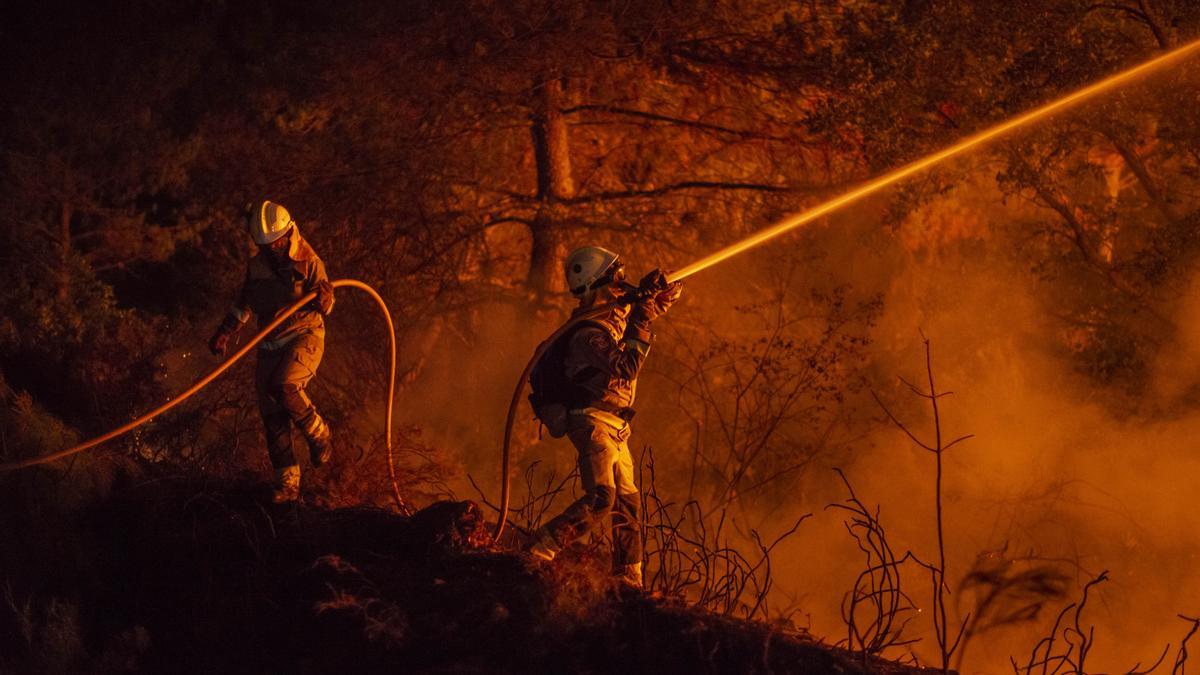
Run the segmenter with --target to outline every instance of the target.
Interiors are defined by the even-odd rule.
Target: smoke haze
[[[949,581],[953,590],[980,554],[1051,562],[1069,577],[1065,598],[1051,599],[1036,620],[981,635],[970,645],[964,672],[1007,672],[1011,655],[1021,664],[1063,606],[1077,599],[1082,585],[1105,569],[1112,579],[1095,589],[1083,621],[1097,625],[1093,665],[1108,671],[1152,662],[1168,642],[1176,647],[1187,626],[1174,617],[1200,607],[1200,584],[1193,575],[1200,543],[1189,495],[1200,465],[1192,447],[1200,422],[1190,403],[1200,372],[1200,352],[1190,338],[1200,333],[1200,301],[1187,296],[1169,310],[1181,329],[1151,364],[1151,383],[1138,398],[1107,390],[1081,372],[1066,341],[1052,287],[1019,262],[1011,224],[1034,213],[1027,207],[1001,204],[995,191],[967,185],[891,227],[878,204],[855,209],[688,281],[685,299],[660,332],[640,389],[633,445],[654,447],[660,493],[681,502],[686,495],[695,432],[668,371],[681,359],[678,341],[695,337],[698,321],[735,330],[746,317],[734,308],[762,294],[786,250],[804,260],[790,284],[793,292],[845,283],[856,300],[882,294],[884,309],[871,329],[860,373],[892,411],[923,439],[933,439],[930,411],[897,378],[927,387],[921,334],[930,339],[937,389],[955,393],[941,400],[943,439],[975,436],[946,452],[944,498]],[[879,507],[893,547],[935,562],[934,459],[888,422],[868,395],[847,397],[845,407],[861,435],[786,479],[793,498],[770,509],[752,499],[730,504],[731,523],[743,534],[756,527],[770,540],[804,512],[817,514],[775,553],[776,606],[796,608],[795,620],[832,641],[844,634],[838,605],[861,568],[861,556],[843,529],[841,513],[823,507],[846,496],[831,466],[843,467],[862,501]],[[504,413],[517,376],[536,343],[566,315],[566,308],[531,317],[503,305],[470,315],[481,341],[473,345],[446,327],[418,382],[405,395],[401,413],[426,427],[430,443],[453,450],[493,503],[498,499],[499,453]],[[520,473],[537,459],[543,471],[570,472],[575,453],[566,442],[538,441],[526,407],[519,416],[514,499],[523,495]],[[935,662],[936,644],[927,617],[930,593],[927,573],[912,565],[905,569],[904,588],[924,611],[908,632],[924,641],[914,649],[924,662]],[[949,598],[961,621],[972,607],[971,593]],[[453,484],[460,497],[476,495],[462,476]],[[651,263],[635,260],[635,272]]]

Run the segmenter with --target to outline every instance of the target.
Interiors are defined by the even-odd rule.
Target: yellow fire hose
[[[42,456],[0,463],[0,473],[11,471],[47,463],[82,452],[129,432],[177,406],[209,384],[247,354],[262,340],[289,317],[316,297],[316,293],[308,293],[282,312],[243,346],[221,364],[182,393],[155,409],[124,425],[68,449]],[[342,279],[332,282],[332,286],[357,288],[371,296],[383,314],[388,326],[390,358],[385,423],[385,440],[388,470],[392,489],[392,495],[398,509],[405,514],[411,513],[411,509],[400,494],[395,471],[392,443],[392,427],[396,366],[396,345],[394,325],[389,311],[382,297],[370,286],[360,281],[351,279]]]
[[[870,180],[852,190],[778,222],[667,275],[669,283],[681,280],[843,207],[948,159],[966,152],[1027,124],[1054,114],[1082,101],[1129,83],[1135,79],[1167,65],[1174,63],[1200,49],[1200,40],[1195,40],[1162,55],[1117,73],[1029,111],[976,133],[948,147]],[[509,473],[511,434],[516,412],[526,383],[534,366],[549,345],[578,322],[603,315],[613,305],[605,305],[568,321],[537,348],[522,373],[513,395],[507,417],[502,455],[501,495],[500,514],[493,538],[498,539],[506,524],[509,504]]]

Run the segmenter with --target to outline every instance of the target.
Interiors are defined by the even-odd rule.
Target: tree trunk
[[[70,223],[73,213],[73,208],[70,202],[65,199],[60,203],[59,226],[59,254],[58,285],[56,294],[58,301],[67,301],[70,295],[71,269],[71,248],[72,250]]]
[[[564,100],[562,81],[556,77],[547,79],[536,87],[531,127],[536,161],[538,210],[531,225],[532,244],[529,277],[530,288],[541,296],[565,291],[565,283],[560,272],[561,259],[564,255],[566,211],[560,200],[571,197],[575,190],[571,172],[568,128],[562,113]]]
[[[59,260],[56,298],[60,301],[67,301],[70,297],[72,250],[71,221],[74,216],[75,183],[73,173],[68,165],[64,164],[62,171],[62,195],[59,205]]]

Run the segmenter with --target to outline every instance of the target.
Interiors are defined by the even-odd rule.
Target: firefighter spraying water
[[[636,589],[642,586],[642,547],[639,510],[640,498],[634,476],[635,464],[628,445],[638,375],[650,350],[651,324],[677,301],[682,291],[681,282],[669,283],[659,271],[650,272],[635,289],[625,286],[623,265],[614,252],[598,247],[582,247],[568,256],[564,265],[569,290],[580,301],[569,330],[554,338],[533,370],[531,402],[538,417],[553,437],[568,436],[578,453],[578,467],[585,494],[537,532],[529,554],[546,561],[553,560],[565,545],[608,523],[612,513],[613,572],[623,583]]]
[[[1200,49],[1200,40],[1196,40],[1157,57],[977,133],[953,145],[875,178],[850,191],[776,223],[665,276],[664,282],[674,283],[756,247],[944,161],[976,148],[1004,134],[1050,116],[1083,101],[1130,83],[1139,77],[1179,61]],[[593,320],[608,311],[604,306],[589,311],[573,314],[570,320],[538,347],[519,379],[511,400],[506,421],[502,451],[500,514],[494,536],[499,537],[506,525],[510,496],[509,474],[511,457],[511,444],[516,412],[522,398],[522,393],[534,367],[546,349],[578,322]]]

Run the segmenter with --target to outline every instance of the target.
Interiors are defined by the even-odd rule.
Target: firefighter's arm
[[[651,324],[662,315],[678,300],[682,293],[682,282],[670,283],[662,271],[656,270],[645,276],[640,284],[641,297],[633,304],[619,351],[621,356],[612,360],[615,367],[614,374],[626,379],[633,379],[637,374],[649,350],[652,337]]]
[[[209,341],[209,348],[212,353],[219,356],[224,356],[229,342],[240,330],[241,326],[248,321],[252,313],[247,297],[247,288],[249,277],[249,271],[237,299],[218,327]]]
[[[636,378],[644,362],[649,349],[648,343],[628,338],[619,344],[603,329],[588,327],[581,330],[573,336],[572,349],[582,356],[586,363],[613,377],[629,380]]]
[[[650,328],[651,324],[668,310],[682,295],[682,282],[669,283],[664,273],[655,270],[644,277],[639,286],[640,296],[631,309],[624,337],[625,342],[643,345],[648,349],[652,334]]]
[[[312,305],[315,310],[326,316],[331,313],[335,302],[334,289],[328,278],[324,263],[318,258],[314,257],[305,279],[305,292],[316,292],[317,296]]]

